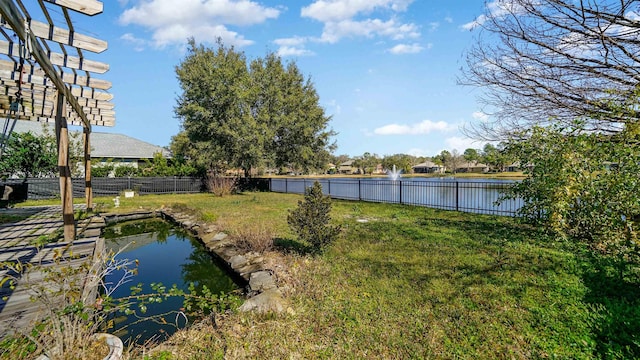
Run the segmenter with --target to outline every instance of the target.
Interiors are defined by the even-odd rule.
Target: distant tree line
[[[347,161],[352,160],[352,167],[358,169],[361,174],[370,174],[374,173],[379,165],[381,166],[383,171],[391,170],[395,166],[397,170],[407,174],[412,172],[412,167],[423,162],[430,161],[437,165],[445,166],[448,172],[454,173],[460,168],[468,164],[474,165],[479,163],[487,165],[490,171],[499,172],[506,171],[508,167],[512,165],[516,158],[508,153],[506,147],[506,143],[500,143],[496,145],[488,143],[481,149],[467,148],[462,154],[456,149],[450,150],[443,150],[438,154],[430,157],[424,156],[414,156],[406,154],[397,154],[384,156],[382,157],[374,153],[366,152],[362,155],[351,158],[347,155],[332,155],[329,160],[336,166]]]

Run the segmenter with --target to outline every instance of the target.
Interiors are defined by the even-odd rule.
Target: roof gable
[[[92,158],[111,158],[134,159],[152,159],[155,153],[160,152],[166,157],[170,157],[170,152],[163,148],[123,134],[98,132],[91,132],[91,154]],[[30,121],[22,121],[18,120],[13,131],[20,133],[30,132],[36,135],[41,135],[44,133],[43,124],[48,127],[53,134],[54,127],[49,124]],[[70,131],[73,133],[78,133],[81,131]]]

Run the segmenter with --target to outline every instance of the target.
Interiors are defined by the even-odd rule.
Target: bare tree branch
[[[469,135],[487,140],[499,140],[507,138],[516,131],[539,125],[585,119],[588,129],[604,132],[617,132],[627,123],[640,121],[640,111],[632,106],[623,107],[623,112],[617,104],[626,104],[640,82],[640,2],[631,0],[585,0],[578,2],[571,0],[496,0],[486,4],[487,11],[478,21],[479,32],[477,42],[466,54],[466,66],[458,83],[479,87],[484,90],[478,101],[484,105],[483,111],[490,115],[490,120],[466,129]]]

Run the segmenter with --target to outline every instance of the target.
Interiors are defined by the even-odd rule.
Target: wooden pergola
[[[92,208],[91,164],[90,155],[90,134],[93,126],[113,126],[115,122],[115,112],[111,94],[105,91],[112,87],[110,82],[95,78],[92,74],[104,74],[110,65],[85,58],[85,52],[100,53],[107,49],[107,42],[75,31],[72,16],[93,16],[102,12],[103,4],[97,0],[36,0],[27,0],[28,7],[20,0],[0,0],[0,114],[8,125],[18,119],[43,122],[54,122],[58,149],[58,162],[64,223],[64,236],[67,241],[75,238],[75,228],[71,174],[69,163],[69,143],[68,124],[83,126],[85,185],[85,197],[87,210]],[[14,127],[10,124],[8,134]]]

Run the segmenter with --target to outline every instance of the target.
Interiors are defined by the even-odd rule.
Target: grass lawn
[[[517,223],[510,218],[449,212],[399,205],[338,201],[333,202],[333,221],[342,225],[344,233],[322,255],[306,255],[286,225],[287,209],[293,209],[302,196],[273,193],[246,193],[217,199],[210,194],[150,196],[122,199],[119,211],[175,205],[192,208],[204,220],[217,223],[227,231],[258,226],[269,227],[276,236],[278,250],[271,255],[278,259],[275,269],[282,289],[290,303],[290,311],[282,315],[229,314],[215,327],[204,325],[178,333],[149,359],[219,358],[328,359],[430,358],[495,359],[567,358],[576,359],[640,357],[640,287],[637,278],[619,278],[605,262],[590,258],[581,249]],[[97,199],[104,211],[113,211],[111,199]]]

